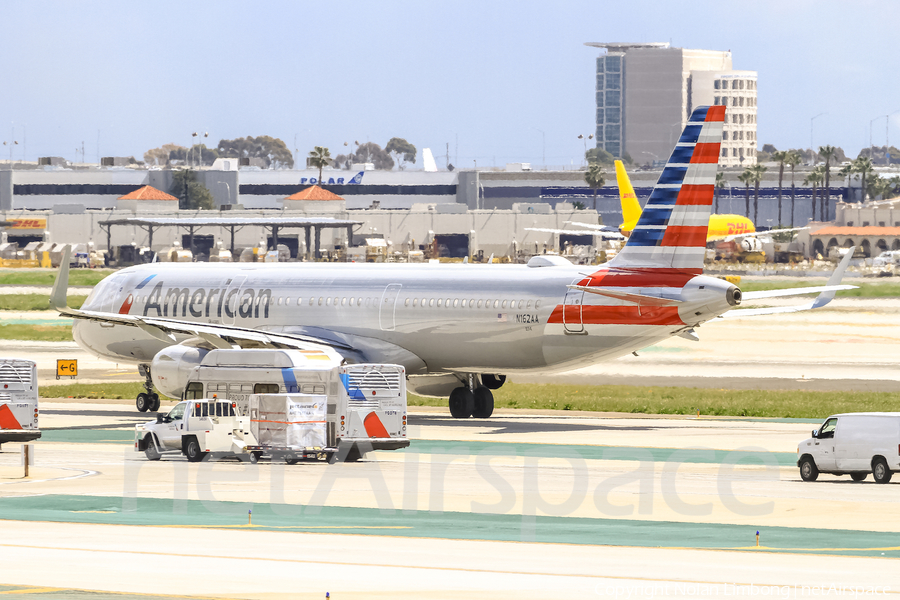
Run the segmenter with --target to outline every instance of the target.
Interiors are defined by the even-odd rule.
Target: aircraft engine
[[[181,398],[189,376],[194,367],[198,366],[209,350],[202,348],[180,345],[169,346],[156,354],[151,363],[151,374],[154,386],[161,392],[167,396],[175,398]]]
[[[762,244],[760,240],[756,237],[745,237],[741,242],[741,249],[745,252],[757,252],[762,251]]]

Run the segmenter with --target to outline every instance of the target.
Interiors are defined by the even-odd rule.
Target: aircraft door
[[[386,287],[380,305],[379,316],[380,328],[384,331],[393,331],[395,328],[396,306],[402,284],[391,284]]]
[[[566,294],[564,302],[563,319],[566,333],[584,333],[584,328],[582,318],[582,307],[584,292],[580,290],[569,289]]]
[[[240,300],[241,290],[246,279],[245,275],[240,275],[233,278],[224,292],[222,310],[222,322],[226,325],[234,325],[236,320]]]

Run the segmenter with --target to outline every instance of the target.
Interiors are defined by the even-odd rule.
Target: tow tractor
[[[148,460],[158,460],[166,454],[183,454],[191,461],[201,461],[207,456],[232,457],[254,462],[264,455],[291,463],[306,459],[353,461],[361,459],[367,451],[400,449],[408,446],[407,429],[405,369],[401,365],[379,364],[343,365],[340,356],[328,349],[318,352],[294,350],[244,349],[210,351],[188,377],[181,401],[167,415],[157,414],[157,421],[135,426],[135,450],[144,452]]]

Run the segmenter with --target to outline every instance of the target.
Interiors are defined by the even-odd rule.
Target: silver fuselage
[[[82,309],[306,335],[352,348],[342,351],[350,360],[404,364],[410,374],[451,372],[498,373],[575,368],[614,358],[650,345],[717,316],[731,308],[725,297],[732,284],[702,275],[662,278],[638,272],[616,290],[682,301],[674,308],[650,308],[607,296],[566,288],[571,284],[604,286],[607,271],[602,267],[448,264],[330,264],[326,263],[254,264],[151,264],[127,268],[108,277],[95,288]],[[76,320],[74,335],[79,345],[95,355],[117,361],[147,363],[168,344],[135,327]]]

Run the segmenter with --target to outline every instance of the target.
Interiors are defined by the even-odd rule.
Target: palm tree
[[[817,194],[817,189],[819,184],[822,180],[822,176],[820,171],[814,168],[803,181],[803,185],[812,185],[812,219],[815,219],[815,214]]]
[[[862,201],[865,202],[867,189],[867,177],[874,171],[874,167],[870,158],[866,156],[865,157],[861,156],[856,159],[853,163],[854,169],[861,177]]]
[[[795,167],[802,161],[802,157],[799,151],[795,150],[790,150],[784,162],[791,168],[791,228],[794,224],[795,190],[795,183],[794,179]]]
[[[825,206],[825,211],[830,214],[830,162],[837,156],[835,147],[828,145],[819,148],[819,156],[825,160],[824,169],[824,197],[823,201]]]
[[[315,146],[313,151],[309,152],[308,159],[309,164],[314,167],[317,167],[319,171],[317,183],[321,184],[322,180],[322,169],[329,164],[331,157],[329,149],[325,147]]]
[[[718,214],[718,203],[720,191],[726,187],[725,177],[723,172],[717,172],[715,181],[714,190],[714,208],[713,212]]]
[[[758,215],[758,206],[759,188],[765,172],[767,171],[767,167],[760,164],[755,164],[748,169],[752,174],[752,178],[751,180],[754,185],[754,220],[753,218],[754,225],[757,221]]]
[[[854,175],[855,171],[852,163],[844,165],[837,173],[842,179],[842,180],[846,180],[846,198],[848,202],[851,198],[850,193],[850,184],[851,180]]]
[[[749,188],[752,181],[753,175],[749,168],[742,173],[738,177],[739,181],[745,184],[745,214],[749,219],[750,209],[750,201]]]
[[[778,184],[778,224],[781,225],[782,205],[782,184],[785,165],[790,151],[774,151],[771,156],[779,165]]]
[[[602,187],[605,183],[605,178],[600,164],[596,162],[591,162],[586,171],[584,177],[586,183],[593,191],[593,207],[596,212],[597,209],[597,195],[598,189]]]

